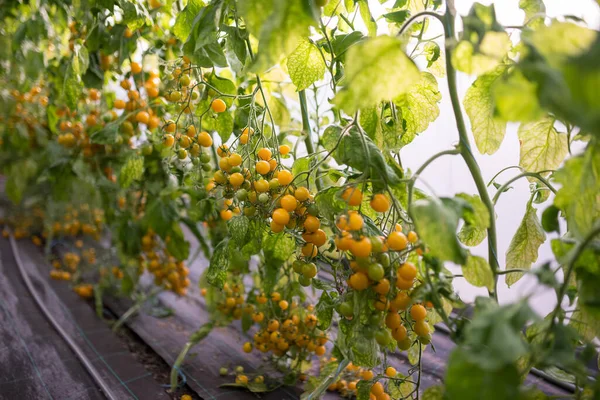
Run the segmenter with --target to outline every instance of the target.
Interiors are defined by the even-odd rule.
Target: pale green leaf
[[[227,227],[232,239],[238,247],[241,247],[247,243],[246,239],[249,228],[249,220],[247,216],[242,215],[232,217],[227,223]]]
[[[487,234],[487,228],[489,227],[490,221],[489,213],[487,208],[478,195],[470,195],[463,193],[461,193],[456,196],[468,202],[472,209],[471,210],[467,209],[463,211],[463,216],[465,223],[459,232],[458,235],[459,240],[466,245],[471,246],[475,246],[482,242],[485,238]]]
[[[459,42],[452,53],[452,64],[458,70],[470,74],[479,75],[490,71],[500,64],[510,49],[511,45],[510,37],[504,32],[488,31],[485,35],[477,51],[471,42],[464,40]]]
[[[536,28],[543,25],[544,19],[546,15],[546,8],[543,0],[519,0],[519,6],[525,13],[524,24],[529,25]]]
[[[143,175],[144,169],[144,158],[141,156],[133,156],[127,159],[127,160],[121,169],[119,174],[118,181],[122,188],[128,188],[135,180],[139,180]]]
[[[529,122],[537,120],[543,117],[544,113],[538,101],[537,86],[534,82],[527,80],[519,70],[515,70],[514,73],[496,80],[492,88],[493,100],[497,114],[502,120],[511,121]]]
[[[287,59],[287,66],[291,79],[298,91],[302,90],[307,88],[315,82],[323,78],[326,68],[325,62],[318,49],[314,44],[307,40],[303,40],[300,44]]]
[[[192,30],[195,18],[200,11],[205,5],[202,0],[189,0],[186,6],[177,16],[175,24],[172,29],[173,34],[181,41],[185,41],[188,37]]]
[[[591,230],[595,222],[600,219],[600,183],[600,147],[599,143],[589,144],[584,154],[566,161],[564,166],[554,174],[554,179],[562,186],[557,193],[554,203],[565,213],[569,232],[581,239]]]
[[[354,113],[357,109],[373,106],[382,100],[389,100],[395,98],[409,90],[412,84],[419,80],[420,76],[417,68],[412,60],[408,58],[402,49],[402,43],[399,39],[387,36],[379,36],[356,44],[350,48],[346,54],[344,88],[338,93],[334,99],[335,104],[350,114]]]
[[[522,269],[529,270],[538,257],[538,252],[539,248],[545,240],[546,236],[538,217],[536,209],[532,206],[531,202],[529,202],[523,219],[510,243],[506,253],[506,270],[517,269]],[[517,282],[523,275],[522,271],[506,274],[506,282],[509,287]]]
[[[466,260],[466,252],[460,245],[456,233],[459,217],[454,209],[436,198],[419,199],[411,205],[411,212],[416,228],[420,238],[429,248],[431,255],[438,258],[443,261],[451,261],[462,265]]]
[[[367,28],[368,34],[370,36],[376,36],[377,32],[377,25],[374,19],[370,10],[369,5],[367,0],[358,0],[359,11],[362,19],[364,23]]]
[[[492,154],[496,152],[502,143],[506,129],[506,122],[496,117],[494,113],[495,106],[492,95],[491,88],[495,84],[505,71],[505,67],[499,67],[492,71],[478,77],[472,85],[467,91],[464,98],[464,104],[465,110],[470,120],[473,133],[478,150],[483,154]]]
[[[287,56],[295,50],[301,40],[309,35],[309,26],[316,24],[313,16],[311,3],[304,0],[271,0],[273,7],[273,12],[262,24],[258,49],[258,53],[252,69],[260,73],[280,61],[281,58]]]
[[[568,153],[567,135],[564,133],[559,133],[554,127],[554,119],[548,117],[539,121],[531,123],[521,124],[518,131],[518,135],[520,142],[520,158],[519,165],[529,172],[537,172],[549,170],[554,170],[558,168]],[[543,174],[548,176],[548,173]]]
[[[462,266],[463,276],[471,285],[478,287],[485,287],[490,290],[494,290],[494,277],[490,266],[486,259],[482,257],[470,255],[467,259],[466,264]]]
[[[569,325],[575,329],[585,340],[592,341],[596,337],[600,337],[600,320],[593,315],[588,312],[585,307],[578,305],[577,309],[570,315],[570,320]]]
[[[583,27],[571,22],[561,22],[555,21],[549,26],[542,26],[526,36],[528,42],[532,43],[539,52],[546,57],[549,63],[554,67],[558,67],[569,57],[574,57],[584,53],[592,44],[596,38],[597,32],[591,29]]]
[[[410,87],[408,91],[397,99],[396,102],[401,111],[404,122],[405,130],[402,137],[402,144],[409,144],[418,134],[425,131],[431,122],[435,121],[439,115],[439,108],[438,104],[441,99],[441,94],[438,89],[438,84],[436,78],[431,74],[427,72],[422,72],[420,80]]]
[[[222,288],[225,282],[228,266],[229,268],[229,239],[227,238],[219,243],[215,248],[206,274],[207,281],[212,285],[218,288]]]
[[[421,397],[422,400],[443,400],[444,398],[444,386],[440,385],[435,385],[437,386],[431,386],[426,389],[423,393]]]

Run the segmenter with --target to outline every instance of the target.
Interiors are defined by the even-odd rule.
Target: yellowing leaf
[[[469,255],[466,264],[462,266],[463,276],[471,285],[478,287],[485,287],[492,291],[494,287],[494,280],[492,271],[490,266],[486,259],[482,257]]]
[[[134,156],[127,159],[121,170],[119,174],[119,182],[120,186],[124,188],[128,188],[134,180],[138,180],[143,176],[144,168],[144,158],[139,156]]]
[[[596,38],[597,32],[591,29],[569,22],[555,22],[549,26],[543,26],[533,32],[528,39],[543,56],[545,56],[550,64],[555,67],[560,66],[565,59],[569,57],[573,57],[584,53],[592,44]]]
[[[376,105],[379,101],[393,99],[406,92],[420,77],[419,71],[414,63],[402,50],[402,43],[399,39],[387,36],[379,36],[352,46],[348,51],[346,57],[344,87],[334,98],[334,104],[351,114],[360,108],[364,108]]]
[[[513,121],[528,122],[537,120],[543,117],[544,113],[539,103],[537,94],[538,88],[537,84],[526,79],[520,70],[516,70],[508,76],[500,78],[492,87],[493,99],[497,114],[502,119],[508,121]]]
[[[299,91],[307,88],[315,82],[323,78],[326,67],[325,63],[317,47],[307,40],[303,40],[293,53],[287,58],[287,65],[291,80]]]
[[[534,172],[549,170],[554,170],[560,166],[568,152],[567,135],[563,133],[559,133],[554,127],[554,119],[548,117],[533,123],[522,124],[519,128],[518,134],[521,145],[520,152],[520,160],[519,165],[527,171]]]
[[[401,110],[405,128],[402,138],[403,144],[408,144],[415,138],[417,134],[426,130],[430,123],[434,121],[439,115],[439,109],[438,104],[441,99],[441,93],[439,92],[436,78],[431,74],[427,72],[422,72],[420,80],[415,84],[411,86],[409,90],[396,101]]]
[[[500,67],[488,73],[479,76],[467,91],[464,98],[464,104],[465,110],[470,120],[473,133],[478,150],[483,154],[492,154],[496,152],[502,143],[506,129],[506,122],[498,118],[494,115],[494,104],[491,89],[505,71],[505,67]]]
[[[533,262],[537,261],[538,255],[538,249],[545,240],[546,236],[543,230],[536,211],[529,202],[523,219],[509,245],[506,255],[506,270],[515,269],[530,269]],[[515,272],[506,275],[506,282],[509,287],[517,282],[523,276],[523,272]]]
[[[474,48],[473,44],[464,40],[459,42],[452,53],[452,64],[458,70],[470,74],[479,75],[492,70],[499,64],[509,51],[511,44],[510,37],[504,32],[497,32],[491,31],[486,33],[480,45],[478,50]]]

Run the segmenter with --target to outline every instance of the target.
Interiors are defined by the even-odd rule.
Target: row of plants
[[[360,399],[468,399],[547,398],[539,389],[522,384],[532,367],[575,385],[575,399],[597,398],[600,388],[585,367],[598,358],[600,258],[600,106],[596,95],[600,80],[600,38],[577,17],[547,18],[543,0],[520,0],[523,24],[502,27],[493,7],[475,3],[467,15],[457,17],[453,1],[407,0],[372,2],[365,0],[192,0],[10,1],[1,8],[0,170],[7,177],[5,192],[11,202],[2,234],[30,239],[52,258],[51,278],[67,280],[81,297],[123,296],[140,300],[165,289],[186,297],[191,284],[187,265],[192,235],[209,261],[200,283],[212,321],[193,334],[173,367],[172,386],[188,351],[217,327],[237,321],[250,338],[239,350],[266,354],[280,372],[276,377],[248,376],[238,371],[234,385],[259,393],[304,381],[305,398],[317,398],[327,389]],[[446,134],[456,136],[456,145],[436,154],[424,154],[421,166],[413,172],[404,166],[402,156],[440,115],[441,86],[447,85],[455,122]],[[463,159],[478,192],[438,198],[419,179],[428,166],[445,156]],[[507,249],[498,248],[496,227],[507,216],[497,215],[495,205],[513,182],[522,179],[531,182],[525,214]],[[532,311],[527,297],[509,304],[498,297],[498,285],[515,285],[525,274],[556,293],[557,304],[544,319]],[[422,388],[423,353],[436,350],[432,332],[442,323],[456,345],[449,357],[442,385]],[[509,123],[518,123],[519,165],[502,165],[489,183],[484,180],[475,153],[491,155],[501,147]],[[489,292],[468,306],[454,292],[453,279],[462,279]],[[403,374],[388,363],[396,352],[406,352],[412,367]],[[550,235],[554,260],[537,265],[538,250]],[[456,87],[459,72],[476,77],[462,99]],[[58,256],[50,250],[58,243],[68,243],[70,251]],[[488,257],[477,256],[472,248],[485,243]],[[144,275],[153,277],[153,289],[141,284]],[[383,6],[385,12],[377,19],[372,16]],[[110,247],[95,244],[108,237]]]

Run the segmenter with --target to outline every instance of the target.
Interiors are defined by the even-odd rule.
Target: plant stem
[[[420,175],[426,168],[430,164],[437,159],[445,155],[455,155],[460,154],[460,149],[456,148],[442,151],[435,154],[425,161],[419,168],[411,178],[411,181],[408,186],[408,204],[412,204],[412,198],[413,188],[416,181]]]
[[[444,23],[444,21],[441,15],[435,12],[431,11],[423,11],[416,14],[415,14],[406,21],[401,28],[398,33],[398,36],[404,33],[408,27],[418,19],[425,16],[431,16],[437,18],[440,22]]]
[[[305,141],[306,148],[309,155],[315,155],[315,148],[312,141],[312,137],[307,103],[305,90],[301,90],[299,93],[299,97],[301,108],[303,130],[306,134]],[[322,190],[322,183],[320,177],[317,176],[315,180],[318,191]],[[317,173],[318,176],[318,170]]]
[[[489,295],[497,301],[497,286],[499,265],[497,258],[497,247],[496,226],[494,206],[491,200],[481,173],[481,171],[472,153],[463,116],[457,91],[456,72],[451,61],[451,54],[455,40],[454,24],[456,11],[454,7],[454,0],[448,0],[446,12],[444,16],[444,22],[447,76],[449,92],[458,130],[459,135],[461,155],[467,165],[475,183],[480,197],[488,210],[490,218],[490,225],[487,230],[488,236],[488,255],[489,261],[494,277],[494,291],[489,291]]]
[[[524,172],[512,178],[500,187],[496,193],[493,198],[493,204],[495,205],[499,197],[510,184],[519,179],[523,177],[532,177],[537,179],[550,189],[554,193],[556,194],[557,190],[544,178],[538,173]]]

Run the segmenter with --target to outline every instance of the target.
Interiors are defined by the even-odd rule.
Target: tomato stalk
[[[459,135],[459,145],[460,153],[464,160],[470,172],[475,183],[480,197],[488,210],[490,218],[490,224],[487,230],[488,236],[488,258],[494,277],[494,289],[489,291],[489,295],[497,301],[497,290],[498,272],[500,269],[497,257],[497,245],[496,226],[494,205],[489,195],[478,164],[471,150],[466,128],[457,91],[456,72],[451,61],[451,55],[454,44],[456,41],[454,28],[456,12],[454,5],[454,0],[448,0],[443,20],[444,24],[446,57],[446,65],[448,86],[453,110]]]
[[[299,93],[299,98],[300,102],[302,119],[303,131],[305,132],[306,136],[304,141],[307,149],[307,153],[316,157],[314,143],[313,145],[312,139],[311,130],[306,97],[305,90],[301,90]],[[315,180],[318,191],[322,190],[322,183],[321,178],[317,176]],[[318,171],[317,169],[316,175],[318,175]]]
[[[191,348],[197,344],[205,338],[211,331],[214,325],[211,321],[202,326],[195,332],[191,335],[189,340],[179,354],[177,358],[172,367],[170,377],[170,383],[171,391],[174,392],[178,385],[178,377],[181,366]]]

